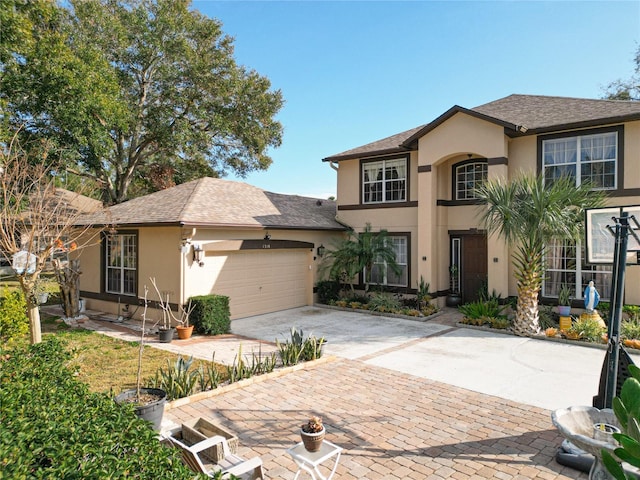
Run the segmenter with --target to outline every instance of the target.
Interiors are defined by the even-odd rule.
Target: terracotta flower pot
[[[309,433],[305,432],[301,429],[300,433],[302,441],[306,450],[310,452],[315,452],[319,450],[321,446],[325,436],[326,431],[324,427],[321,431],[316,433]]]
[[[194,327],[193,325],[186,326],[182,326],[180,325],[176,327],[178,336],[178,338],[182,340],[187,339],[189,339],[192,335]]]

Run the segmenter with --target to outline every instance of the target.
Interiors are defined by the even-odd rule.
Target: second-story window
[[[563,176],[568,176],[575,179],[577,185],[587,182],[592,183],[595,189],[617,189],[618,147],[618,135],[616,131],[600,133],[590,135],[570,136],[542,141],[542,164],[546,181],[551,182]]]
[[[408,158],[398,158],[396,159],[387,159],[378,161],[364,162],[362,165],[362,173],[363,183],[362,188],[363,204],[394,202],[406,201],[407,159]]]
[[[471,200],[476,198],[475,189],[487,180],[487,164],[486,160],[481,162],[465,163],[455,167],[455,200]]]

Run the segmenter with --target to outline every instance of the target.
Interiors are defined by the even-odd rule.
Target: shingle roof
[[[630,101],[586,99],[563,97],[527,95],[513,95],[473,108],[474,111],[517,125],[522,125],[531,130],[570,128],[584,123],[599,124],[616,122],[626,120],[640,119],[640,102]]]
[[[471,109],[455,106],[428,124],[325,158],[322,161],[337,161],[367,156],[382,155],[388,153],[395,153],[415,148],[414,142],[457,113],[468,114],[505,127],[505,132],[512,136],[528,135],[577,128],[617,123],[623,121],[640,120],[640,101],[603,100],[548,96],[524,95],[514,94],[503,98]],[[524,127],[521,132],[518,127]]]
[[[351,149],[324,159],[322,161],[337,161],[360,157],[364,154],[369,154],[374,151],[376,155],[392,154],[406,151],[407,149],[401,146],[405,141],[421,129],[425,127],[425,124],[411,129],[385,138],[362,146]]]
[[[106,215],[90,215],[85,218],[83,223],[106,224],[119,226],[146,225],[170,225],[286,228],[320,230],[343,230],[344,226],[335,220],[336,212],[336,202],[299,196],[278,194],[267,192],[245,183],[206,177],[128,201],[108,208]]]

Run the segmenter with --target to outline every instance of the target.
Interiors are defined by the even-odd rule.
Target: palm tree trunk
[[[538,288],[530,285],[519,285],[518,290],[517,310],[513,326],[513,330],[516,335],[523,336],[530,336],[539,333],[540,329],[539,322],[538,295]]]

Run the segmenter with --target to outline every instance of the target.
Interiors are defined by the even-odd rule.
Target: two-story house
[[[403,273],[396,275],[381,264],[377,270],[377,283],[407,291],[414,290],[421,276],[441,298],[449,291],[451,265],[459,272],[457,279],[464,301],[473,300],[483,285],[506,296],[517,294],[509,250],[501,239],[487,236],[480,221],[482,205],[474,198],[474,187],[488,178],[499,177],[509,178],[521,172],[542,173],[550,179],[562,174],[572,175],[579,182],[588,180],[607,192],[607,204],[613,206],[640,205],[640,102],[599,100],[527,95],[512,95],[471,109],[454,106],[430,123],[323,159],[337,169],[337,220],[360,232],[369,222],[374,230],[385,229],[390,233]],[[557,243],[549,247],[546,277],[542,297],[556,297],[562,283],[571,284],[574,298],[581,298],[585,285],[593,279],[603,299],[609,298],[612,266],[586,264],[582,244]],[[640,304],[640,267],[629,267],[627,273],[625,303]]]

